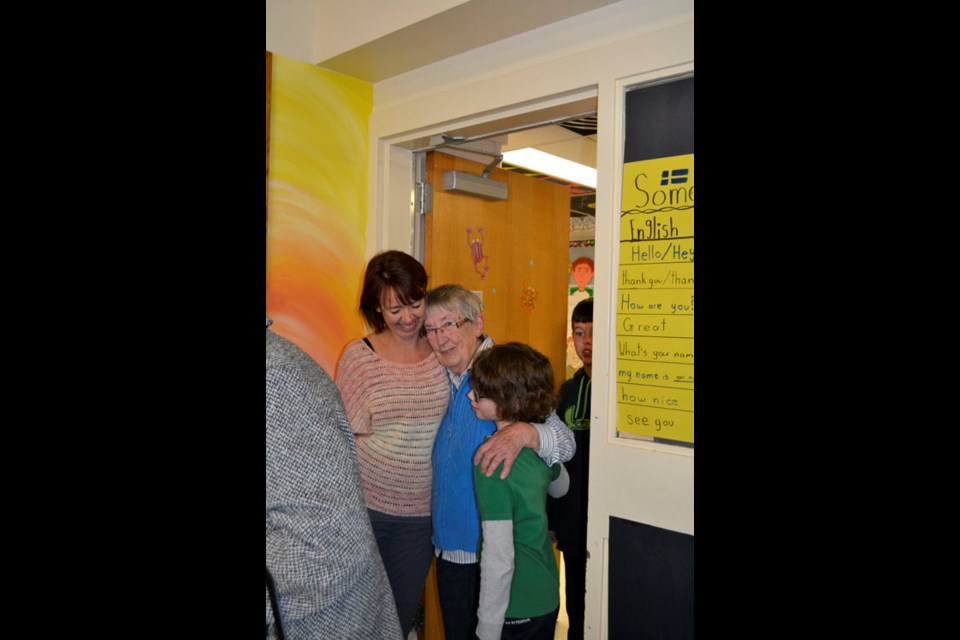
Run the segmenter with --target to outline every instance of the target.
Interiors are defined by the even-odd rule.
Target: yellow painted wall
[[[373,99],[372,84],[275,54],[273,58],[267,230],[267,256],[266,311],[275,324],[270,328],[300,346],[332,376],[341,350],[347,341],[364,335],[364,326],[357,310],[366,258],[365,249],[368,142],[368,125]]]

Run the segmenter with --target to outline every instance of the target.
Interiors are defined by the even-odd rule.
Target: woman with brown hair
[[[359,309],[373,333],[347,344],[337,365],[336,379],[356,441],[364,496],[374,533],[392,588],[404,637],[409,634],[433,553],[431,538],[431,454],[436,433],[448,405],[449,385],[445,368],[439,363],[423,333],[427,276],[424,268],[416,259],[401,251],[387,251],[374,256],[366,267]]]

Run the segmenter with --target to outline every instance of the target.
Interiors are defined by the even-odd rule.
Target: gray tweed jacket
[[[266,563],[275,580],[286,637],[291,640],[356,639],[401,639],[401,631],[391,589],[378,551],[363,498],[354,441],[338,390],[328,374],[299,347],[266,329]],[[269,637],[276,637],[271,606],[267,596],[266,613]]]

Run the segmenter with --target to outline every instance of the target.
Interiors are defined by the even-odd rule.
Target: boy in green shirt
[[[517,458],[508,477],[502,480],[498,471],[488,478],[475,466],[474,484],[481,523],[480,583],[477,636],[481,640],[497,640],[523,637],[532,640],[553,640],[559,605],[559,574],[547,528],[546,495],[559,496],[565,494],[569,479],[561,463],[549,467],[531,450],[524,449]],[[552,366],[546,357],[525,344],[513,342],[494,346],[478,354],[471,368],[472,390],[467,394],[477,418],[495,421],[498,431],[516,421],[541,422],[555,409],[555,399]]]

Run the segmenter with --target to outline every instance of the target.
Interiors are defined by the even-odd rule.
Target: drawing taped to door
[[[471,237],[473,231],[473,227],[467,227],[467,239],[470,249],[475,271],[480,275],[481,280],[485,279],[489,269],[488,262],[488,256],[484,254],[484,248],[483,227],[477,227],[477,237]]]

